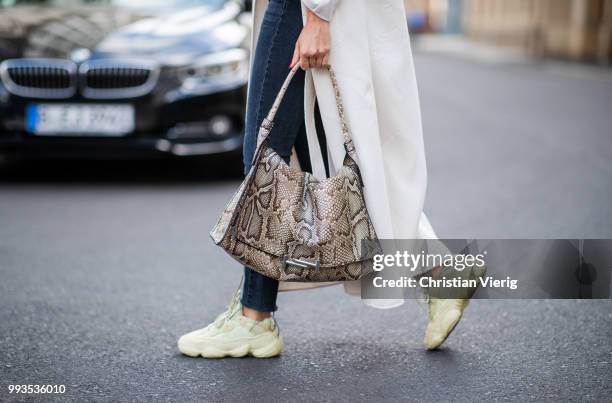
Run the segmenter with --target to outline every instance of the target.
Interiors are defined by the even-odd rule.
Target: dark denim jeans
[[[250,168],[254,154],[259,127],[270,108],[288,73],[295,45],[302,28],[301,0],[270,0],[264,16],[256,48],[250,79],[244,145],[244,168],[246,174]],[[288,162],[297,136],[305,132],[303,99],[304,81],[304,72],[300,69],[291,83],[275,118],[274,126],[269,137],[269,145]],[[241,302],[243,306],[265,312],[277,311],[276,301],[279,283],[245,266],[244,275],[244,284]]]

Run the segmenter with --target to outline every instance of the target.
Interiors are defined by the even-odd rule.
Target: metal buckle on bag
[[[307,268],[311,268],[320,269],[320,263],[317,259],[317,261],[310,261],[302,259],[292,258],[286,256],[283,261],[284,265],[283,269],[286,269],[288,265],[290,265],[298,267],[305,269]]]

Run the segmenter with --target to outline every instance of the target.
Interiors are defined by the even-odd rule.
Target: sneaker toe
[[[433,321],[428,324],[424,340],[425,349],[432,350],[437,349],[446,339],[455,327],[461,318],[462,314],[461,310],[457,309],[451,309],[441,314]]]
[[[201,337],[201,330],[197,330],[186,334],[180,337],[177,342],[177,346],[180,352],[184,354],[192,357],[196,357],[200,355],[200,352],[198,348],[198,342]]]

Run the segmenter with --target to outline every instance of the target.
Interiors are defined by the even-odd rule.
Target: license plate
[[[129,104],[29,104],[26,110],[26,127],[29,132],[39,135],[100,136],[121,136],[131,133],[134,129],[134,106]]]

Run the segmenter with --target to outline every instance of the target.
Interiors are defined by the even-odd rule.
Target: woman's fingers
[[[329,66],[329,52],[325,54],[322,60],[322,67],[326,67]]]
[[[302,56],[300,58],[300,64],[302,69],[305,70],[309,69],[310,68],[309,59],[308,57]]]
[[[318,37],[313,38],[307,35],[307,32],[303,31],[296,43],[291,66],[295,65],[298,61],[304,70],[311,68],[324,68],[329,61],[330,47],[326,41],[323,41]]]
[[[305,57],[300,57],[299,61],[302,68],[302,69],[306,70],[312,68],[321,68],[326,67],[328,62],[328,58],[326,57],[321,56],[319,57],[315,56],[309,57],[303,56]]]
[[[314,68],[322,68],[326,66],[329,61],[329,52],[321,51],[311,51],[302,49],[299,55],[299,60],[301,61],[301,65],[303,69]]]
[[[316,62],[315,57],[314,59],[315,52],[307,47],[301,46],[300,59],[301,63],[301,67],[305,70],[315,67],[314,65]]]
[[[300,44],[299,39],[296,43],[294,51],[291,62],[289,66],[289,68],[293,68],[300,58]]]
[[[330,36],[329,23],[316,15],[312,11],[308,10],[307,16],[307,20],[298,39],[299,47],[297,51],[299,54],[300,64],[303,69],[316,68],[324,67],[329,61],[330,43],[331,43]]]
[[[326,56],[327,55],[323,54],[317,58],[318,69],[319,68],[323,68],[325,66],[324,61],[324,60]]]

